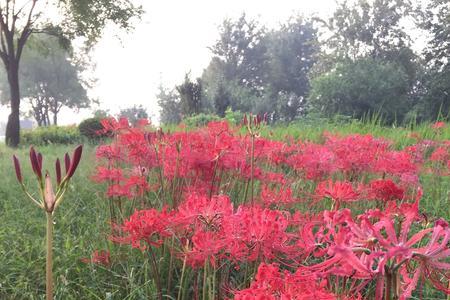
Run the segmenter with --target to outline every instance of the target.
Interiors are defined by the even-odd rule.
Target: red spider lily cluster
[[[164,253],[161,248],[170,250],[170,268],[177,269],[178,278],[181,288],[185,280],[192,280],[194,288],[187,297],[209,299],[369,299],[408,299],[427,282],[442,292],[449,294],[450,258],[450,229],[446,220],[426,218],[419,205],[422,194],[419,177],[423,173],[450,175],[450,143],[420,140],[412,146],[399,150],[388,140],[365,135],[343,136],[324,134],[322,143],[292,140],[276,141],[260,137],[263,117],[249,117],[244,122],[244,128],[232,128],[225,122],[212,122],[206,127],[191,131],[169,133],[147,129],[144,122],[133,129],[126,120],[103,120],[105,129],[114,133],[113,143],[97,147],[97,157],[100,163],[92,179],[105,185],[107,198],[110,204],[112,240],[118,243],[127,243],[154,256]],[[158,284],[159,294],[181,294],[175,287],[173,291]],[[184,273],[187,267],[204,277],[185,278]],[[155,265],[155,276],[160,276]]]

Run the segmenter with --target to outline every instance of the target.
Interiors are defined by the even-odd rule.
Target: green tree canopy
[[[402,121],[405,115],[410,108],[410,104],[408,98],[409,87],[407,74],[396,64],[368,58],[352,61],[348,61],[337,65],[335,69],[312,80],[311,87],[311,92],[309,99],[311,110],[320,112],[328,116],[332,116],[336,114],[341,114],[357,118],[361,118],[369,114],[380,114],[383,119],[387,122]]]
[[[182,115],[181,108],[180,99],[178,93],[174,90],[169,90],[165,89],[161,84],[159,87],[159,91],[156,97],[157,97],[158,104],[160,108],[160,124],[177,124],[181,122],[181,113]]]
[[[10,94],[10,104],[11,112],[9,116],[6,131],[6,143],[11,146],[16,147],[20,140],[20,124],[19,119],[20,107],[19,66],[25,45],[33,33],[46,33],[58,37],[61,43],[67,46],[74,37],[81,37],[85,39],[87,45],[92,45],[101,35],[105,27],[108,23],[118,24],[119,27],[127,29],[131,27],[131,18],[142,14],[142,8],[136,6],[129,0],[108,1],[104,0],[58,0],[41,2],[36,0],[25,1],[11,0],[0,0],[0,56],[6,71]],[[59,17],[52,17],[51,13],[59,12]]]
[[[92,101],[88,98],[86,89],[88,82],[82,80],[80,76],[81,72],[84,71],[84,65],[75,59],[70,55],[70,51],[63,49],[56,38],[48,35],[35,35],[30,41],[25,48],[23,53],[22,64],[19,74],[19,79],[22,84],[20,90],[22,98],[26,100],[31,108],[30,112],[40,126],[50,125],[52,120],[54,125],[57,125],[59,112],[64,107],[75,109],[85,108],[89,107]],[[7,81],[2,81],[3,90],[8,90],[8,86]],[[2,93],[2,96],[8,95],[8,93]],[[3,97],[3,101],[8,100]]]

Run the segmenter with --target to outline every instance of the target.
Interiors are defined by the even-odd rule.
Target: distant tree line
[[[213,57],[200,78],[192,79],[188,72],[182,83],[172,89],[161,87],[157,96],[161,111],[161,123],[176,123],[185,117],[204,112],[223,116],[226,110],[257,113],[269,113],[271,121],[289,122],[309,113],[330,116],[339,114],[357,118],[378,114],[385,122],[399,124],[413,120],[421,121],[448,117],[450,108],[450,1],[430,0],[425,3],[403,0],[359,0],[352,2],[342,1],[329,19],[295,16],[276,29],[269,30],[244,14],[238,19],[225,19],[219,29],[219,38],[210,48]],[[428,37],[419,51],[413,40],[423,36]]]

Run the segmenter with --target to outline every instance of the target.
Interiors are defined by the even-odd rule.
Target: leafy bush
[[[103,138],[109,137],[109,133],[103,133],[99,132],[103,129],[103,127],[101,123],[101,118],[95,117],[93,118],[89,118],[82,121],[78,126],[79,131],[81,135],[82,136],[86,137],[90,140],[97,140]]]
[[[225,119],[231,124],[237,125],[241,123],[244,117],[244,115],[240,110],[234,111],[230,108],[228,108],[225,112]]]
[[[69,126],[57,126],[39,127],[35,129],[31,130],[23,130],[21,134],[21,143],[24,145],[35,145],[58,144],[70,144],[77,143],[81,142],[82,138],[79,131],[77,127],[73,125]]]
[[[199,127],[207,125],[208,123],[212,121],[217,121],[221,119],[217,115],[211,114],[199,113],[201,114],[194,115],[190,117],[185,118],[183,121],[184,124],[189,127]]]

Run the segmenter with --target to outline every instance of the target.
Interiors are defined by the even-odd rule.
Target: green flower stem
[[[53,263],[52,259],[53,237],[53,216],[51,212],[46,212],[47,218],[46,237],[47,241],[46,258],[46,299],[48,300],[52,300],[53,298],[53,280],[52,267]]]

